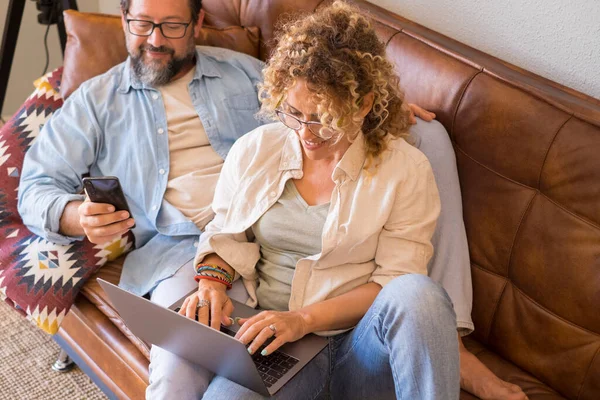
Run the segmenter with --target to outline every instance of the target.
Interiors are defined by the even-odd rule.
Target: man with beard
[[[224,49],[194,46],[194,38],[200,28],[201,0],[121,0],[122,20],[130,59],[82,85],[53,116],[25,157],[19,193],[19,213],[31,231],[56,243],[65,244],[85,236],[93,243],[105,243],[133,228],[137,248],[126,256],[119,286],[139,295],[151,294],[151,301],[167,306],[197,287],[192,262],[198,238],[213,215],[210,205],[223,160],[235,140],[261,124],[253,117],[259,108],[256,86],[261,80],[262,63],[252,57]],[[150,384],[146,395],[150,398],[187,398],[190,393],[202,393],[204,388],[185,385],[205,385],[211,377],[194,381],[189,378],[198,376],[198,367],[154,346],[151,352]],[[461,375],[463,387],[491,398],[520,398],[520,391],[499,380],[465,349],[462,353]],[[90,202],[81,195],[82,175],[96,176],[111,175],[119,178],[129,203],[131,214],[123,211],[116,212],[111,205]],[[442,199],[458,189],[451,144],[439,141],[429,147],[426,138],[420,148],[428,155],[437,154],[438,161],[432,160]],[[443,245],[449,252],[455,246],[465,253],[467,240],[460,236],[457,243],[450,241]],[[419,115],[430,121],[430,114],[422,110]],[[459,195],[453,202],[460,211]],[[463,258],[468,269],[468,254]],[[444,159],[442,153],[452,156]]]
[[[140,295],[146,294],[161,281],[171,276],[195,255],[194,245],[206,224],[212,217],[211,203],[215,185],[225,156],[235,140],[261,124],[253,117],[259,108],[256,85],[261,81],[262,62],[247,55],[220,48],[195,47],[194,36],[199,33],[201,0],[121,0],[122,20],[129,56],[127,61],[82,84],[53,116],[26,155],[19,191],[19,210],[23,220],[33,232],[57,243],[66,243],[85,236],[93,243],[105,243],[133,227],[137,247],[126,258],[120,285]],[[79,194],[85,174],[93,176],[117,176],[128,200],[131,213],[117,212],[109,205],[92,203]]]

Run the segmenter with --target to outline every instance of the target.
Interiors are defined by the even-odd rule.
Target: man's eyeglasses
[[[304,121],[297,118],[291,115],[280,110],[275,110],[276,114],[282,123],[289,128],[293,130],[297,131],[301,129],[303,124],[306,125],[312,134],[324,140],[329,140],[334,136],[334,132],[332,129],[326,128],[319,122],[311,121]]]
[[[126,19],[128,30],[130,33],[136,36],[147,37],[151,35],[154,31],[154,29],[158,27],[165,38],[176,39],[184,37],[188,27],[192,21],[187,23],[171,22],[163,22],[157,24],[151,21],[134,19]]]

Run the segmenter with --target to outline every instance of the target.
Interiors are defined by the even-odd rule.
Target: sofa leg
[[[61,372],[62,373],[70,371],[75,365],[75,364],[71,359],[66,352],[66,351],[61,349],[57,359],[52,366],[52,369],[57,372]]]

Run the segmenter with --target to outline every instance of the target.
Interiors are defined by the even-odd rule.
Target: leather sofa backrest
[[[600,399],[600,220],[600,102],[569,90],[501,62],[418,26],[390,21],[386,13],[366,5],[384,27],[378,30],[387,43],[388,56],[395,62],[407,99],[435,112],[450,134],[455,147],[463,197],[464,216],[469,242],[474,292],[473,318],[476,328],[475,337],[502,356],[546,383],[566,397],[574,399]],[[390,37],[389,27],[397,29]]]
[[[260,59],[267,60],[270,50],[274,47],[273,38],[275,25],[278,20],[287,13],[305,12],[308,13],[313,12],[323,0],[233,0],[225,2],[221,0],[203,0],[202,5],[205,12],[205,16],[204,23],[216,27],[225,27],[233,25],[246,26],[256,26],[260,28],[261,34],[261,52]]]
[[[463,197],[464,216],[469,242],[474,292],[473,317],[476,328],[475,337],[502,356],[546,383],[565,396],[574,399],[600,399],[600,182],[600,104],[594,99],[572,94],[530,74],[510,68],[494,59],[453,43],[440,35],[428,34],[427,39],[407,26],[388,41],[388,56],[394,60],[408,99],[434,111],[450,133],[455,147]]]

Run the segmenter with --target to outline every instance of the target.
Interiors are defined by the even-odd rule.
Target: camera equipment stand
[[[15,50],[24,10],[26,0],[10,0],[6,17],[0,50],[0,116],[1,116]],[[76,0],[36,0],[37,6],[42,13],[37,17],[39,22],[45,24],[57,24],[61,47],[63,54],[65,49],[67,36],[62,15],[62,10],[71,9],[77,10]],[[59,11],[55,22],[50,21],[47,13],[52,7],[56,7]]]

